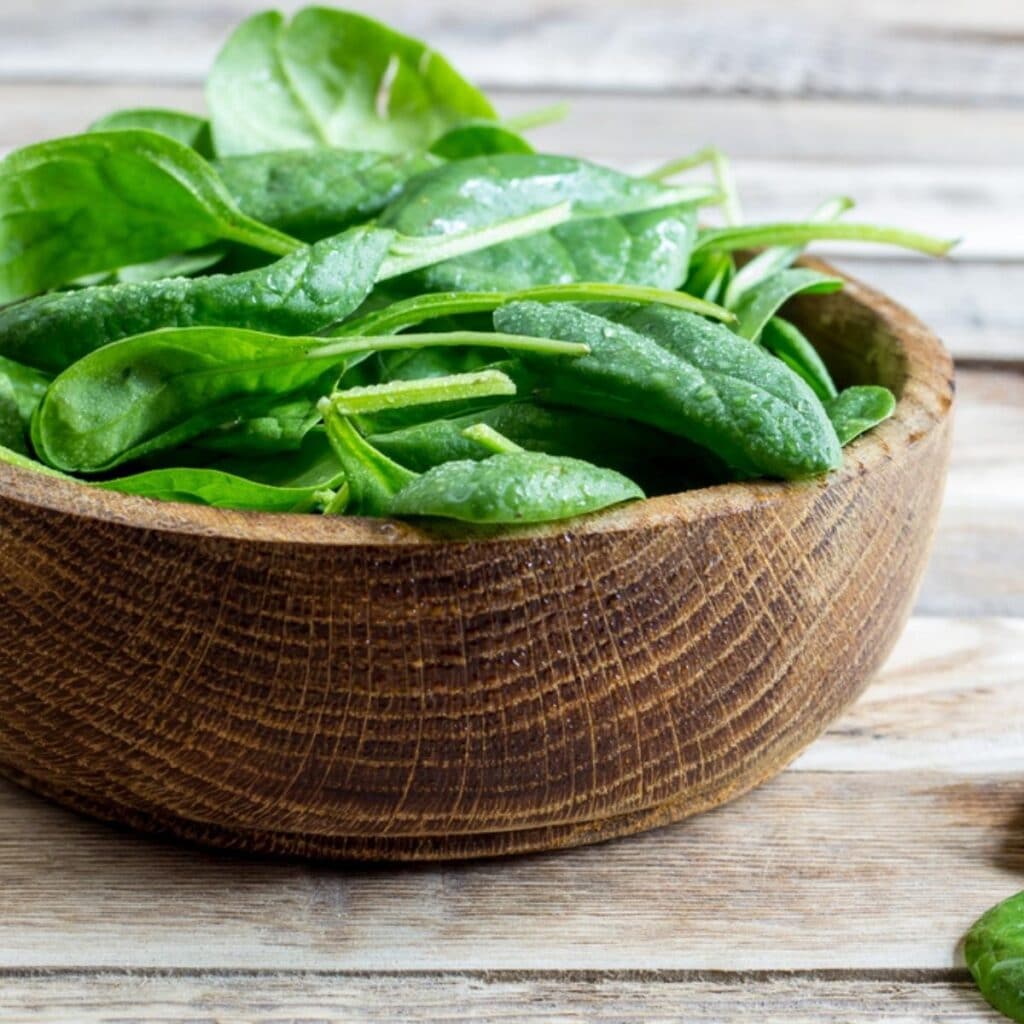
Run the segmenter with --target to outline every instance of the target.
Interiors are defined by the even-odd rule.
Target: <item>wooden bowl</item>
[[[97,817],[224,847],[335,858],[434,859],[515,853],[581,844],[665,824],[726,801],[774,775],[851,703],[886,657],[905,623],[932,540],[948,458],[953,390],[951,360],[937,339],[903,309],[854,281],[842,293],[794,302],[788,312],[812,335],[841,383],[884,382],[900,396],[895,417],[848,448],[842,470],[812,482],[734,484],[660,497],[565,524],[467,540],[394,521],[237,513],[116,495],[0,465],[0,772],[38,792]]]

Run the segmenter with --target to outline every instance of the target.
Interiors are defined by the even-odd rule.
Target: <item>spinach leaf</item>
[[[784,364],[725,328],[690,313],[661,306],[598,308],[596,312],[558,304],[515,303],[497,310],[493,318],[499,331],[584,341],[591,351],[578,360],[549,359],[537,375],[534,391],[539,400],[646,423],[706,448],[740,473],[791,478],[813,475],[837,467],[841,461],[840,445],[824,409],[809,387]],[[520,356],[528,368],[537,366],[530,354]]]
[[[444,164],[413,179],[381,217],[380,223],[408,236],[446,235],[480,228],[528,213],[570,202],[574,218],[611,216],[706,200],[714,192],[699,186],[671,187],[636,178],[582,159],[540,154],[511,154],[505,153]]]
[[[37,368],[59,372],[84,355],[114,341],[163,327],[213,326],[236,327],[295,334],[312,332],[348,315],[368,295],[390,247],[392,233],[361,226],[310,247],[304,247],[268,267],[235,275],[216,275],[101,286],[43,296],[0,310],[0,353]]]
[[[757,341],[765,325],[787,300],[800,293],[824,294],[834,292],[842,288],[843,282],[841,278],[827,276],[807,268],[786,269],[774,274],[743,293],[734,310],[738,318],[737,331],[742,337]]]
[[[502,153],[532,154],[535,150],[526,139],[516,132],[502,124],[484,120],[464,122],[448,130],[431,144],[430,153],[449,160],[457,160],[478,156]]]
[[[563,284],[586,281],[641,285],[666,290],[677,290],[684,281],[696,232],[696,209],[687,204],[633,214],[585,219],[564,224],[547,231],[428,267],[401,285],[419,291],[485,291],[491,289],[523,289],[555,282]]]
[[[20,453],[27,454],[26,434],[23,420],[20,413],[18,400],[11,383],[6,377],[0,375],[0,446],[15,450]]]
[[[465,332],[400,337],[352,338],[325,343],[321,338],[279,336],[235,329],[197,327],[165,330],[127,338],[90,353],[70,366],[51,383],[32,421],[32,442],[38,456],[54,468],[93,473],[179,445],[232,419],[257,417],[290,396],[314,397],[329,392],[346,366],[370,352],[420,347],[477,345],[526,352],[572,355],[587,351],[580,344],[487,333]]]
[[[241,24],[221,50],[208,77],[206,93],[217,154],[222,155],[304,147],[335,146],[395,153],[422,151],[447,130],[470,118],[495,119],[495,112],[485,97],[458,75],[445,59],[422,43],[359,14],[311,6],[298,12],[289,23],[277,11],[258,14]]]
[[[278,512],[309,512],[323,504],[325,496],[331,495],[346,483],[344,472],[323,430],[309,432],[298,450],[287,455],[268,458],[225,460],[205,466],[174,466],[157,468],[129,476],[104,481],[94,485],[104,489],[162,500],[179,501],[224,508]]]
[[[971,928],[965,939],[964,952],[966,963],[983,996],[994,1008],[1014,1021],[1024,1022],[1024,891],[1000,903],[986,912]]]
[[[815,348],[796,326],[775,316],[763,328],[760,340],[764,348],[780,359],[807,382],[819,399],[825,402],[836,397],[837,390],[828,369]]]
[[[13,301],[85,275],[155,259],[220,240],[235,241],[280,255],[294,251],[300,243],[247,217],[237,209],[211,167],[192,150],[166,136],[149,131],[127,130],[89,133],[34,145],[15,151],[0,161],[0,303]]]
[[[205,118],[192,114],[175,110],[154,108],[137,108],[117,111],[95,121],[89,128],[89,132],[142,129],[163,134],[194,150],[206,159],[213,156],[212,140],[209,121]]]
[[[492,455],[481,461],[455,461],[442,464],[408,482],[393,496],[387,507],[390,515],[441,517],[476,523],[516,524],[537,523],[566,519],[625,502],[645,498],[644,493],[635,483],[619,473],[575,459],[532,452],[509,452]]]
[[[253,218],[308,242],[317,241],[376,215],[397,196],[410,178],[433,167],[437,162],[422,155],[399,156],[371,152],[330,149],[304,149],[230,157],[217,161],[214,166],[228,191],[240,209]]]
[[[895,410],[895,397],[887,388],[873,385],[848,387],[824,404],[841,444],[845,445],[891,416]]]

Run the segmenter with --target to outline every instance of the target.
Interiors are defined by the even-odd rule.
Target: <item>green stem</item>
[[[514,382],[505,374],[495,369],[476,372],[408,380],[397,380],[383,384],[349,388],[331,394],[332,407],[341,415],[352,416],[421,405],[488,397],[513,395],[517,392]]]
[[[719,200],[726,222],[730,225],[740,224],[743,218],[737,189],[730,161],[718,148],[713,146],[704,148],[691,155],[668,162],[645,175],[650,180],[660,182],[693,168],[710,164],[720,193]]]
[[[797,223],[781,222],[777,223],[713,229],[707,229],[701,233],[695,246],[694,253],[711,250],[726,251],[776,245],[793,245],[822,240],[849,240],[893,245],[937,256],[945,255],[958,242],[884,226],[837,223]]]
[[[273,228],[253,222],[252,228],[245,221],[234,225],[229,237],[234,241],[279,256],[285,256],[305,247],[305,243]]]
[[[523,452],[527,450],[485,423],[478,423],[470,426],[461,431],[462,436],[479,444],[497,454],[506,454]]]
[[[611,301],[617,302],[658,303],[727,322],[735,320],[735,315],[720,306],[688,294],[642,286],[586,282],[571,284],[544,285],[515,291],[489,292],[440,293],[417,296],[394,303],[384,309],[331,329],[329,336],[342,337],[354,334],[390,334],[438,317],[471,313],[490,312],[505,304],[516,301],[561,302]]]
[[[570,111],[570,105],[564,101],[553,104],[505,119],[501,122],[502,126],[516,132],[523,132],[563,121]]]

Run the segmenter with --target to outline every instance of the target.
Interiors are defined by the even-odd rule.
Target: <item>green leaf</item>
[[[396,197],[410,178],[435,166],[436,161],[422,155],[397,156],[372,152],[330,149],[304,149],[228,157],[216,162],[214,166],[238,207],[253,218],[305,241],[317,241],[377,215]]]
[[[984,998],[997,1010],[1014,1021],[1024,1022],[1024,891],[1000,903],[988,911],[972,926],[965,939],[964,952],[966,963]]]
[[[286,337],[235,329],[200,327],[164,330],[123,339],[83,357],[53,379],[31,425],[33,445],[41,459],[55,468],[91,473],[104,471],[125,462],[177,446],[230,420],[260,416],[289,396],[314,397],[329,392],[347,364],[374,351],[473,345],[553,354],[581,354],[586,346],[554,340],[523,338],[499,334],[468,332],[376,338],[353,338],[330,342],[308,337]]]
[[[430,153],[448,160],[457,160],[478,156],[502,153],[514,153],[527,154],[535,152],[529,142],[515,131],[501,124],[484,120],[478,120],[458,125],[448,130],[431,144]]]
[[[392,515],[441,517],[476,523],[521,524],[547,522],[570,518],[624,502],[644,498],[644,492],[630,480],[618,473],[579,460],[533,452],[494,454],[481,461],[458,461],[445,463],[406,483],[390,501],[388,510]]]
[[[88,127],[90,132],[140,129],[159,133],[167,136],[194,150],[205,158],[212,158],[213,152],[210,125],[207,119],[193,114],[169,109],[151,108],[137,108],[117,111],[95,121]]]
[[[307,435],[300,450],[284,456],[253,460],[227,460],[204,467],[164,467],[95,484],[104,489],[156,499],[207,505],[213,507],[272,512],[309,512],[321,503],[322,492],[337,490],[345,481],[344,472],[323,431],[314,431]]]
[[[369,293],[390,249],[392,233],[360,226],[340,235],[301,249],[269,266],[241,274],[117,284],[46,295],[0,310],[0,353],[27,365],[58,372],[85,355],[112,342],[164,327],[215,326],[254,329],[293,334],[309,334],[349,315]]]
[[[297,248],[300,243],[243,215],[235,206],[211,167],[190,149],[168,137],[146,130],[89,133],[26,147],[0,160],[0,303],[9,302],[86,275],[159,258],[223,239],[238,242],[283,255]]]
[[[825,407],[842,445],[846,444],[891,416],[894,412],[896,403],[894,395],[886,388],[878,386],[855,386],[842,390],[838,396],[825,403]]]
[[[696,209],[688,204],[631,214],[589,218],[563,224],[548,231],[485,249],[460,258],[434,264],[402,284],[420,291],[485,291],[491,289],[526,289],[555,282],[562,285],[577,282],[606,282],[610,284],[636,285],[671,291],[680,288],[685,278],[696,231]]]
[[[836,397],[838,392],[827,367],[814,347],[797,327],[775,316],[764,327],[760,340],[766,349],[781,360],[808,383],[819,399],[825,402]]]
[[[810,388],[784,364],[723,326],[686,312],[662,306],[627,306],[585,311],[572,306],[516,303],[497,310],[494,319],[499,331],[584,341],[590,348],[589,354],[575,361],[552,359],[538,369],[534,392],[542,401],[643,422],[706,448],[740,473],[790,478],[814,475],[839,466],[841,450],[828,417]],[[527,353],[521,357],[529,368],[537,365]]]
[[[223,155],[308,147],[331,146],[396,153],[423,151],[448,129],[471,118],[497,119],[487,99],[457,74],[445,59],[424,44],[359,14],[311,6],[301,11],[289,22],[278,12],[259,13],[241,24],[223,47],[208,78],[206,92],[217,153]]]
[[[800,293],[824,294],[834,292],[842,288],[843,282],[841,278],[827,276],[809,269],[797,268],[780,271],[745,291],[734,309],[739,321],[735,330],[743,337],[756,341],[765,325],[789,299]]]

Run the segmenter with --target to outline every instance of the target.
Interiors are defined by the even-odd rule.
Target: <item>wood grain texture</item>
[[[779,3],[772,0],[729,0],[709,5],[690,0],[639,0],[633,3],[580,0],[494,0],[482,18],[479,7],[434,1],[410,4],[395,0],[349,0],[348,4],[432,41],[467,75],[487,86],[624,89],[694,95],[742,93],[772,97],[812,96],[1013,105],[1024,103],[1024,17],[1014,0],[987,0],[983,3],[869,3]],[[201,80],[222,41],[241,18],[266,6],[259,0],[156,0],[97,5],[86,0],[52,0],[44,14],[32,0],[8,0],[0,10],[0,63],[4,76]],[[304,5],[300,0],[280,4],[287,11]]]
[[[646,501],[578,522],[489,539],[380,521],[234,514],[112,495],[8,467],[0,475],[0,769],[34,789],[97,815],[225,846],[323,856],[422,858],[508,853],[585,843],[677,820],[743,792],[778,771],[860,692],[900,634],[924,567],[939,507],[950,441],[951,363],[938,341],[906,312],[852,282],[835,297],[792,303],[792,314],[821,344],[838,380],[885,382],[901,396],[895,417],[847,450],[844,467],[823,481],[731,485]]]
[[[346,975],[298,974],[270,975],[250,974],[204,977],[139,974],[50,974],[0,979],[0,1014],[14,1015],[23,1024],[56,1024],[73,1018],[77,1024],[146,1024],[221,1024],[237,1020],[252,1024],[278,1024],[287,1021],[436,1022],[478,1024],[537,1021],[553,1024],[643,1024],[684,1020],[692,1024],[749,1024],[750,1020],[808,1024],[867,1024],[927,1021],[931,1024],[996,1024],[1004,1018],[987,1008],[965,971],[933,973],[892,972],[875,977],[838,977],[804,973],[679,975],[655,973],[637,976],[577,973],[526,975],[509,972],[444,975],[404,974]]]
[[[624,841],[522,858],[437,865],[335,867],[308,863],[231,857],[140,837],[81,818],[8,785],[0,786],[0,874],[5,900],[0,926],[0,959],[10,969],[55,968],[201,970],[634,970],[947,969],[959,965],[959,940],[980,912],[1019,889],[1024,860],[1024,781],[1019,773],[961,775],[953,764],[946,771],[838,772],[787,771],[750,794],[704,815]]]

